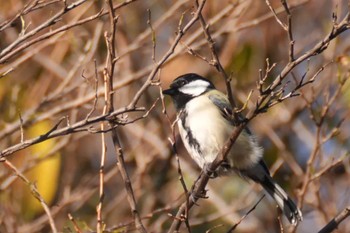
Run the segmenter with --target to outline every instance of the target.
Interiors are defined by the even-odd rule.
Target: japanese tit
[[[177,124],[182,141],[189,154],[202,169],[207,165],[214,161],[216,157],[220,152],[226,141],[230,136],[235,126],[235,121],[232,116],[232,111],[231,106],[226,96],[221,92],[215,89],[214,85],[208,80],[196,74],[190,73],[181,76],[175,79],[168,90],[164,90],[163,94],[171,96],[177,112],[178,118]],[[229,175],[238,174],[243,177],[248,178],[260,184],[275,201],[291,224],[295,225],[303,219],[302,214],[295,204],[286,193],[271,177],[269,171],[262,158],[263,150],[258,144],[255,138],[247,128],[239,136],[230,150],[225,160],[215,172],[218,175]]]

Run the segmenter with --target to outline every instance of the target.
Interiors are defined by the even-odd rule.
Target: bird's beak
[[[161,92],[165,95],[167,95],[171,96],[175,94],[175,90],[173,89],[166,89],[168,90],[163,90],[163,92]]]

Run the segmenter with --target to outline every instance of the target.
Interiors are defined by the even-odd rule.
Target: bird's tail
[[[298,222],[303,220],[302,214],[301,212],[295,204],[289,197],[286,193],[270,176],[266,175],[265,175],[264,179],[259,182],[269,194],[276,202],[279,207],[283,212],[283,213],[287,218],[291,224],[296,225],[298,224]]]

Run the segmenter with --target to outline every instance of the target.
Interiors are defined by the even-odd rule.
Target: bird
[[[237,125],[237,120],[232,115],[232,107],[226,95],[215,88],[212,82],[205,78],[195,73],[188,73],[180,76],[173,80],[168,89],[162,91],[163,94],[170,96],[175,107],[177,115],[177,124],[181,139],[188,153],[201,169],[205,169],[214,161],[228,139]],[[263,149],[259,145],[256,138],[247,127],[241,133],[236,140],[229,151],[225,159],[219,166],[215,172],[215,176],[231,176],[236,174],[248,180],[252,180],[261,185],[270,196],[275,200],[277,204],[291,224],[296,225],[303,220],[302,213],[296,205],[283,189],[273,180],[266,164],[263,159]]]

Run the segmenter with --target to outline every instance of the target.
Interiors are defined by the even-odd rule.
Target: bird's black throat
[[[193,96],[183,93],[180,92],[176,89],[168,89],[163,91],[163,94],[171,96],[172,99],[174,103],[174,105],[177,111],[178,111],[184,108],[187,102],[188,103],[193,97]]]

